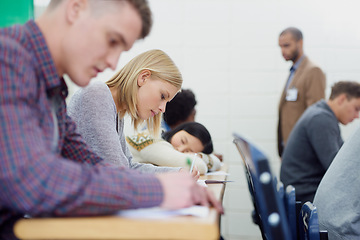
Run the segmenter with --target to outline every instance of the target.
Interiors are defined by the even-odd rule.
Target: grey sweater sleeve
[[[86,142],[92,149],[95,152],[106,161],[117,166],[123,166],[140,170],[142,172],[150,172],[154,173],[158,172],[179,171],[179,168],[165,168],[159,167],[149,164],[132,163],[132,156],[127,146],[123,131],[124,123],[123,119],[120,121],[117,133],[116,126],[116,108],[110,91],[106,84],[101,82],[95,82],[84,88],[77,91],[70,100],[68,107],[68,114],[77,123],[77,131],[82,135]]]

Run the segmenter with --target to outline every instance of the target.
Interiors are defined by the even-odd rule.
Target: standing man
[[[279,44],[283,56],[286,61],[292,61],[293,65],[290,70],[290,74],[283,91],[282,95],[280,99],[279,108],[278,137],[278,148],[279,156],[281,157],[291,131],[295,124],[307,107],[325,97],[325,91],[326,79],[324,74],[320,68],[310,61],[308,57],[303,54],[303,36],[300,30],[293,27],[289,27],[281,32],[279,39]]]
[[[345,125],[353,121],[354,119],[359,117],[360,105],[360,84],[356,82],[342,81],[335,84],[332,88],[332,92],[328,101],[322,99],[308,108],[299,119],[292,130],[282,157],[282,161],[280,175],[280,179],[285,186],[290,185],[294,186],[296,191],[296,199],[303,203],[307,201],[313,202],[313,199],[318,186],[323,177],[343,143],[339,126],[339,123]]]
[[[189,173],[141,174],[134,170],[104,166],[103,160],[90,150],[76,130],[74,122],[67,116],[65,100],[67,93],[67,87],[62,77],[66,73],[74,83],[80,86],[86,86],[92,78],[107,68],[115,69],[120,55],[124,51],[129,50],[137,39],[147,37],[151,27],[151,12],[146,0],[101,1],[95,0],[52,0],[44,14],[35,21],[31,20],[24,24],[0,29],[0,199],[0,239],[15,239],[13,232],[13,224],[26,214],[33,216],[70,216],[110,214],[122,209],[158,206],[175,209],[190,206],[194,204],[213,205],[221,212],[222,207],[206,189],[198,185]]]

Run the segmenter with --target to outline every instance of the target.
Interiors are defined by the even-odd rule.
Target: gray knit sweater
[[[151,164],[144,164],[133,162],[131,153],[127,146],[124,134],[124,119],[119,119],[118,123],[116,120],[117,113],[115,104],[110,90],[104,82],[92,82],[90,85],[77,91],[72,97],[68,105],[68,115],[77,123],[77,130],[83,137],[86,142],[92,149],[95,152],[106,161],[117,166],[124,166],[128,168],[138,169],[143,172],[158,172],[179,171],[181,168],[157,167]],[[118,125],[116,130],[116,124]]]
[[[360,193],[359,189],[360,181],[360,128],[358,128],[352,136],[347,140],[339,151],[323,178],[319,186],[314,199],[314,203],[318,210],[319,226],[321,230],[327,230],[329,234],[329,240],[356,240],[360,239]]]

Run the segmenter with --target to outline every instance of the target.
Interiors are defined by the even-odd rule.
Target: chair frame
[[[309,202],[306,202],[302,205],[299,217],[299,224],[300,240],[326,240],[328,239],[328,235],[327,231],[320,231],[319,226],[318,216],[316,207],[312,203],[308,201]]]
[[[234,142],[240,154],[244,164],[244,168],[249,187],[249,191],[253,202],[255,215],[257,215],[260,220],[261,225],[259,225],[263,238],[269,240],[287,240],[292,239],[285,211],[284,203],[281,200],[276,187],[276,182],[271,171],[268,160],[263,153],[250,143],[239,135],[234,132]]]

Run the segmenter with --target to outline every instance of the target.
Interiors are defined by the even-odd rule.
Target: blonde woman
[[[136,163],[132,161],[132,156],[126,144],[124,133],[124,115],[129,114],[135,129],[140,125],[146,121],[150,132],[156,137],[159,133],[162,113],[165,111],[166,103],[172,99],[181,88],[182,82],[182,76],[178,69],[168,55],[160,50],[150,50],[137,56],[128,63],[109,80],[105,83],[101,82],[93,82],[88,86],[77,91],[72,97],[68,106],[68,113],[73,120],[77,123],[77,129],[91,148],[106,161],[117,166],[124,166],[128,168],[138,169],[143,172],[156,172],[179,171],[181,168],[161,167],[157,167],[151,164],[146,164]]]

